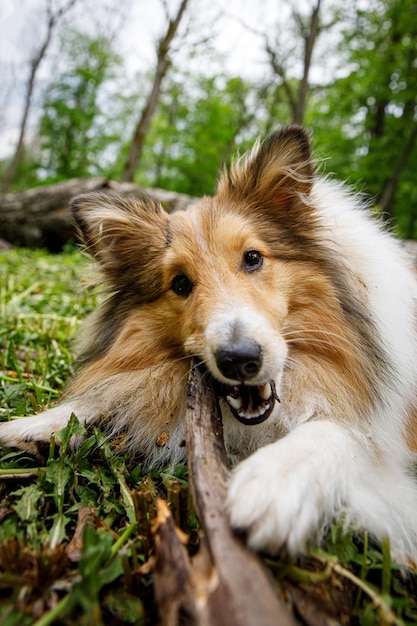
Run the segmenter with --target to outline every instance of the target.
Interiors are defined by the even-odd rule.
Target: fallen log
[[[157,542],[157,564],[155,574],[155,597],[159,606],[162,626],[170,626],[185,623],[197,626],[252,626],[257,623],[266,626],[293,626],[297,623],[290,613],[288,607],[279,598],[272,579],[260,559],[232,533],[224,507],[228,466],[223,439],[222,423],[217,400],[211,389],[205,386],[201,373],[195,366],[191,371],[188,389],[187,430],[187,449],[190,483],[195,508],[204,533],[201,539],[201,550],[191,562],[184,547],[176,535],[172,519],[163,507],[158,511],[159,527]]]
[[[34,247],[44,247],[54,252],[61,250],[64,245],[75,236],[75,230],[69,206],[70,199],[76,195],[95,191],[106,191],[118,193],[141,199],[145,194],[160,202],[168,212],[184,208],[193,200],[190,196],[160,189],[140,187],[131,183],[121,183],[109,180],[103,177],[93,177],[89,178],[76,178],[61,182],[29,189],[18,193],[0,193],[0,238],[15,245]]]

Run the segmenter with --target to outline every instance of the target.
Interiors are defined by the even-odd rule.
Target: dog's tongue
[[[239,385],[231,386],[226,388],[225,398],[228,403],[235,418],[244,424],[249,425],[259,424],[267,419],[271,413],[275,404],[276,397],[274,384],[272,381],[261,386]]]

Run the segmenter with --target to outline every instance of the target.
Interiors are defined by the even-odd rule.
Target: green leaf
[[[38,518],[39,512],[39,502],[42,496],[42,492],[37,484],[32,484],[21,488],[11,494],[18,497],[13,507],[15,511],[22,521],[32,521]]]
[[[66,452],[70,443],[72,437],[78,435],[84,436],[87,432],[85,427],[81,425],[78,419],[73,412],[65,428],[55,433],[56,440],[57,438],[60,443],[60,452],[63,456]]]

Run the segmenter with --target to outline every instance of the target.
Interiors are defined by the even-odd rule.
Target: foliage
[[[174,190],[194,196],[214,193],[219,167],[230,159],[231,154],[244,139],[248,126],[252,119],[250,98],[255,96],[253,86],[241,79],[224,76],[190,75],[177,71],[171,79],[160,103],[159,110],[146,141],[144,159],[137,177],[137,182],[148,185]]]
[[[112,133],[111,113],[99,99],[107,82],[116,78],[116,71],[122,60],[113,52],[111,40],[103,36],[94,37],[81,32],[69,31],[62,41],[62,49],[61,53],[64,58],[64,71],[51,82],[45,97],[39,131],[40,137],[40,176],[50,182],[75,177],[97,174],[101,169],[97,157],[117,139]]]
[[[343,179],[347,179],[375,200],[387,220],[396,226],[401,235],[411,238],[417,235],[415,228],[417,197],[415,174],[417,167],[417,122],[416,118],[417,94],[415,87],[417,83],[417,7],[414,0],[371,0],[365,10],[359,9],[344,26],[344,35],[339,52],[349,70],[325,90],[314,95],[307,123],[313,126],[317,143],[323,156],[329,157],[329,168]]]
[[[196,551],[197,527],[188,492],[186,467],[143,475],[140,463],[117,452],[117,443],[106,440],[97,428],[84,429],[73,415],[69,424],[51,443],[44,462],[25,453],[3,450],[0,454],[0,623],[4,626],[88,626],[92,624],[117,626],[125,624],[150,625],[158,622],[152,592],[153,542],[152,521],[156,513],[155,503],[158,496],[168,499],[176,524],[188,534],[191,554]],[[81,289],[81,276],[85,274],[87,260],[76,250],[69,249],[58,257],[41,252],[15,249],[0,253],[0,310],[3,322],[0,338],[0,373],[1,419],[6,420],[37,411],[54,401],[72,372],[72,339],[84,315],[89,312],[100,297],[96,289]],[[324,550],[312,550],[310,556],[295,563],[267,560],[284,597],[291,598],[299,611],[308,606],[332,616],[335,622],[354,625],[413,624],[417,622],[416,580],[412,572],[405,579],[396,565],[390,562],[388,543],[381,549],[364,537],[333,527]],[[84,440],[75,452],[69,448],[71,436],[83,433]],[[297,604],[297,589],[302,601]]]
[[[260,135],[267,133],[293,120],[298,98],[303,92],[303,120],[312,133],[319,157],[326,158],[326,169],[368,195],[403,237],[417,237],[417,188],[415,182],[417,155],[416,85],[417,81],[417,12],[415,0],[371,0],[346,4],[338,0],[304,3],[302,7],[287,7],[278,21],[257,34],[263,43],[264,67],[270,68],[256,78],[227,74],[212,49],[216,28],[213,24],[213,39],[208,38],[185,58],[175,53],[176,65],[171,64],[162,89],[157,109],[146,137],[136,183],[158,186],[199,196],[213,191],[218,169],[237,149],[241,152]],[[117,41],[102,36],[69,29],[63,38],[57,70],[50,78],[43,97],[43,109],[38,132],[28,144],[14,186],[15,190],[31,185],[78,176],[99,174],[121,179],[137,113],[143,107],[154,77],[149,70],[138,73],[134,80],[126,81],[126,67],[116,52]],[[317,10],[321,11],[315,37],[312,18]],[[308,41],[313,47],[310,66],[307,62]],[[196,33],[183,35],[189,44]],[[0,164],[0,174],[6,171],[5,164]]]

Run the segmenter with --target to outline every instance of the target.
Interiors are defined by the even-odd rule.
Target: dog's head
[[[214,198],[205,198],[185,210],[169,215],[151,199],[140,201],[104,194],[93,194],[77,198],[73,205],[74,214],[85,244],[98,262],[111,291],[116,293],[106,311],[101,328],[96,330],[90,357],[94,359],[106,352],[109,361],[120,367],[140,367],[166,357],[177,359],[194,356],[201,360],[217,382],[219,394],[226,399],[234,416],[244,423],[255,424],[265,420],[276,406],[286,365],[302,352],[333,353],[335,361],[344,358],[337,353],[337,340],[330,343],[323,337],[312,343],[315,329],[324,323],[330,335],[335,325],[343,322],[338,297],[329,275],[328,257],[323,252],[317,232],[320,228],[311,197],[313,170],[307,134],[299,127],[290,127],[273,135],[221,175]],[[334,337],[344,335],[338,327]]]

